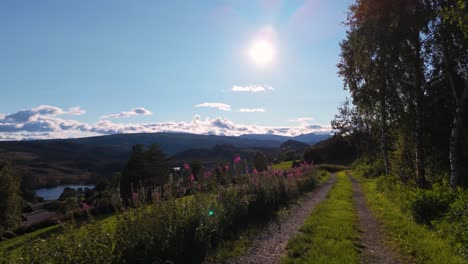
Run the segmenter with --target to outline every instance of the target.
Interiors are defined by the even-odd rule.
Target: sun
[[[272,63],[274,59],[275,55],[275,48],[272,42],[264,39],[256,39],[252,44],[249,51],[249,54],[253,62],[257,65],[262,66],[266,66]]]

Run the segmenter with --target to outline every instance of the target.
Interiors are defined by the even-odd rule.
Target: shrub
[[[448,211],[443,218],[439,221],[435,221],[435,225],[438,230],[445,236],[449,238],[454,245],[456,250],[460,255],[466,259],[468,259],[468,191],[466,190],[458,189],[455,193],[456,198],[454,200],[450,205]]]
[[[414,196],[411,200],[409,204],[410,209],[413,216],[416,222],[428,225],[431,225],[432,221],[441,217],[447,212],[450,207],[450,205],[454,198],[454,193],[447,187],[437,184],[433,186],[433,189],[427,190],[421,189],[417,189]]]

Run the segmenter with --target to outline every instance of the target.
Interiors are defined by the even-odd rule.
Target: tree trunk
[[[388,153],[387,140],[387,113],[386,104],[385,91],[381,90],[380,93],[380,118],[381,140],[381,148],[382,156],[384,164],[385,175],[388,176],[389,174],[389,167],[388,158],[387,151]]]
[[[463,114],[465,107],[465,103],[468,98],[468,80],[464,80],[460,82],[456,80],[457,75],[454,69],[454,63],[449,53],[449,43],[446,35],[443,48],[443,53],[450,89],[454,97],[456,107],[455,109],[449,142],[449,157],[451,174],[450,175],[450,184],[453,189],[460,184],[460,180],[462,171],[461,156],[461,141],[463,126]],[[457,87],[457,82],[464,86],[462,87]]]
[[[449,155],[451,172],[450,183],[451,187],[455,188],[460,184],[461,172],[462,174],[461,167],[461,139],[463,127],[463,114],[465,106],[465,102],[468,97],[468,81],[465,80],[463,92],[462,92],[461,96],[457,98],[456,108],[453,120],[450,139],[450,144]]]
[[[422,123],[423,123],[423,107],[424,93],[423,84],[424,78],[423,67],[420,54],[421,46],[420,40],[418,35],[415,41],[416,45],[415,50],[416,54],[415,55],[415,113],[415,139],[416,147],[415,145],[416,172],[416,176],[419,188],[425,188],[427,184],[426,183],[425,171],[424,152],[424,131]]]

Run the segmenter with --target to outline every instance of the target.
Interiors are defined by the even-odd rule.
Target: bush
[[[435,225],[438,230],[445,236],[449,238],[452,243],[455,247],[457,252],[466,259],[468,259],[468,191],[466,190],[458,189],[455,193],[456,198],[454,200],[450,205],[450,207],[444,217],[439,221],[435,221]]]
[[[443,216],[447,212],[450,207],[451,202],[455,199],[454,194],[448,187],[444,187],[441,185],[437,184],[433,186],[433,189],[427,190],[421,189],[417,189],[414,196],[409,203],[409,207],[414,218],[416,222],[428,225],[432,225],[432,221],[437,219]]]

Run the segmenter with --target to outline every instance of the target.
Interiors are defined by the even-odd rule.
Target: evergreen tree
[[[133,147],[130,158],[122,170],[120,182],[120,190],[121,196],[125,202],[128,202],[131,197],[131,193],[143,188],[152,188],[164,184],[168,180],[169,168],[167,161],[167,155],[162,151],[158,145],[154,144],[150,146],[148,150],[145,151],[143,145],[138,144]]]
[[[14,227],[19,223],[22,206],[22,200],[20,194],[20,177],[13,172],[10,166],[7,162],[0,161],[0,230],[8,229]]]

